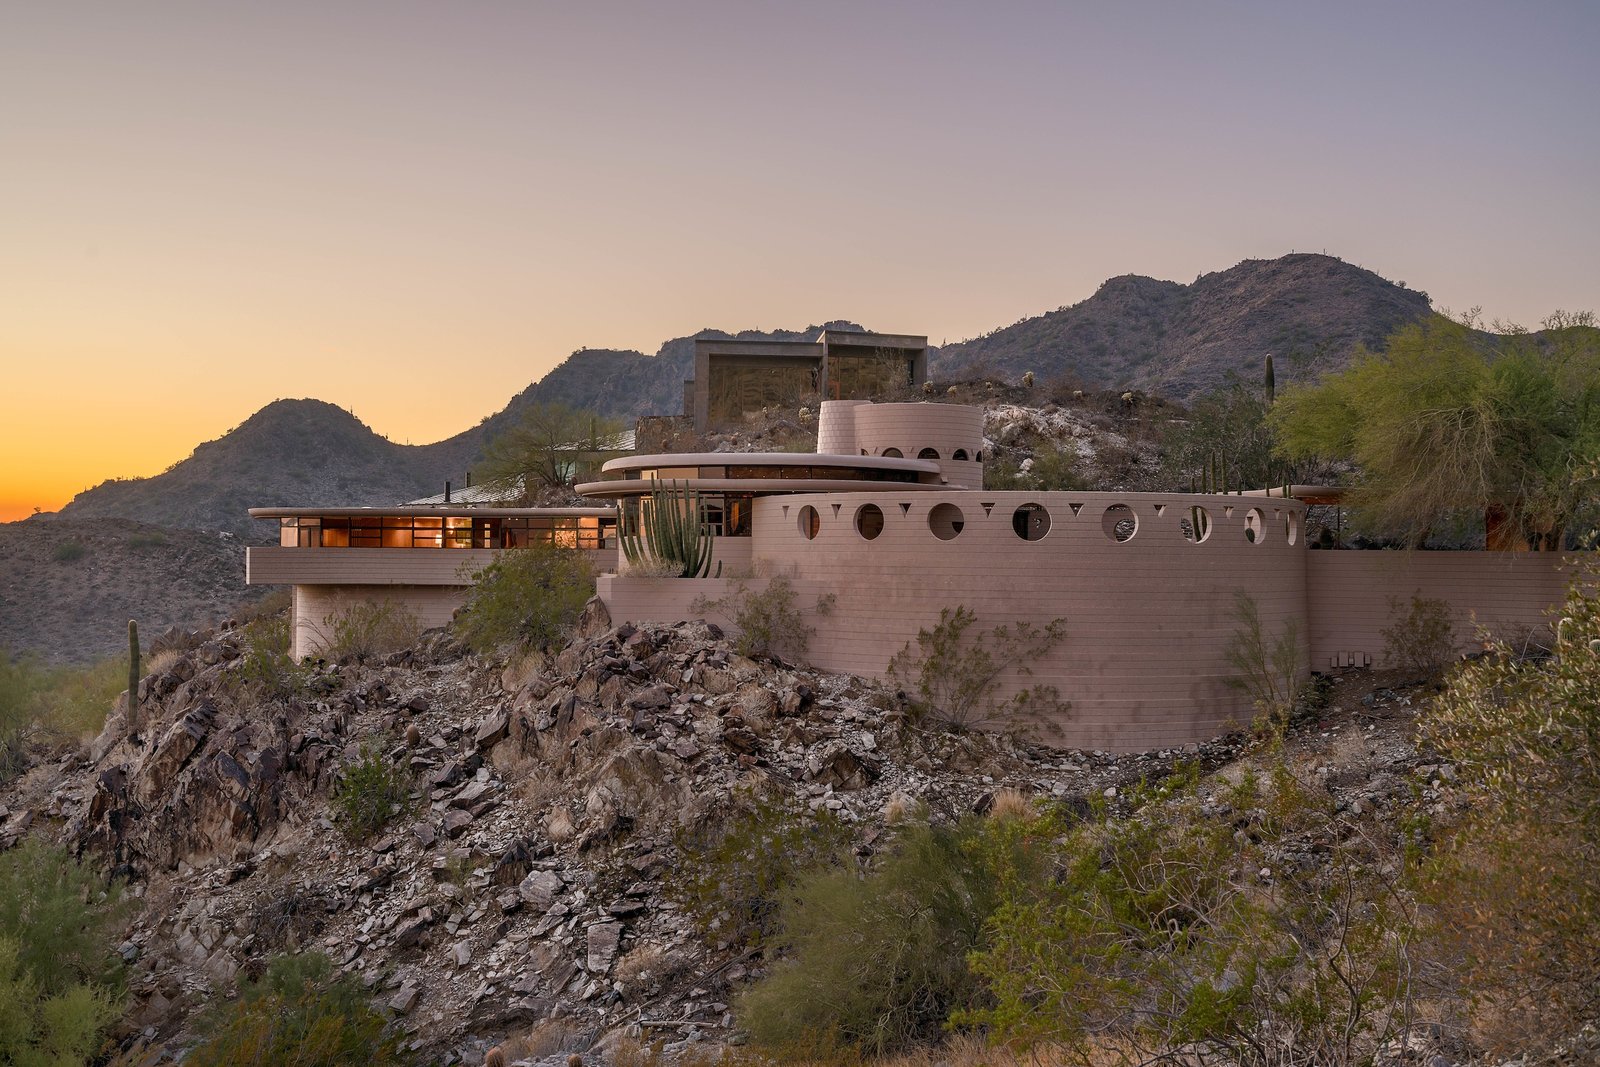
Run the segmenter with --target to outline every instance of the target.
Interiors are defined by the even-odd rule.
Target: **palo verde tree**
[[[545,489],[569,487],[576,482],[587,465],[614,448],[614,438],[622,431],[620,422],[552,401],[530,405],[521,415],[516,424],[490,440],[478,469],[481,483],[506,487],[521,486],[524,497],[531,497]]]
[[[1399,329],[1381,352],[1361,351],[1352,367],[1324,378],[1319,385],[1284,391],[1267,418],[1283,457],[1297,460],[1321,457],[1352,461],[1360,471],[1350,496],[1358,521],[1379,533],[1419,543],[1440,524],[1482,516],[1489,548],[1558,548],[1577,517],[1600,496],[1600,335],[1591,314],[1556,313],[1538,334],[1494,323],[1500,337],[1479,331],[1471,314],[1463,322],[1437,315]]]

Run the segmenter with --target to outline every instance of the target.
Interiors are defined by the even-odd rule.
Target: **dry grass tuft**
[[[1034,803],[1031,796],[1015,788],[1007,787],[999,790],[994,794],[988,816],[997,821],[1031,818],[1036,812]]]
[[[522,1060],[544,1059],[564,1053],[574,1052],[577,1046],[585,1041],[585,1035],[572,1019],[565,1017],[557,1017],[539,1022],[524,1035],[511,1037],[497,1045],[506,1063]]]
[[[182,658],[184,654],[174,649],[166,649],[157,652],[148,657],[144,664],[144,675],[154,677],[166,674]]]

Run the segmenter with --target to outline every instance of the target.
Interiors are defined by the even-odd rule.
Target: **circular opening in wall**
[[[1107,537],[1119,543],[1124,543],[1132,539],[1137,531],[1138,524],[1136,516],[1130,507],[1124,504],[1115,504],[1108,507],[1103,514],[1101,523],[1103,531]]]
[[[957,461],[968,461],[968,454],[966,450],[957,448],[952,454],[952,460]]]
[[[1018,537],[1026,541],[1037,541],[1043,539],[1050,530],[1051,520],[1049,513],[1044,507],[1035,503],[1025,503],[1015,510],[1012,517],[1013,530]]]
[[[1191,543],[1202,543],[1208,539],[1213,529],[1212,519],[1206,508],[1196,505],[1188,508],[1181,515],[1179,525],[1185,540]]]
[[[1300,516],[1295,512],[1287,510],[1284,514],[1284,524],[1286,540],[1288,544],[1292,546],[1298,544],[1300,531]]]
[[[1265,519],[1262,510],[1258,508],[1251,508],[1245,514],[1245,538],[1249,543],[1260,544],[1265,540]]]
[[[881,455],[886,458],[903,458],[902,452],[896,448],[891,447],[883,449]]]
[[[928,519],[930,529],[940,540],[951,540],[960,534],[964,525],[964,514],[956,505],[949,503],[940,503],[931,509]]]
[[[876,539],[882,532],[884,527],[884,516],[882,510],[875,504],[865,504],[858,508],[854,520],[855,527],[859,535],[866,540]]]
[[[814,507],[807,505],[800,510],[798,520],[799,530],[807,540],[815,539],[820,531],[820,516]]]
[[[940,456],[937,450],[930,447],[925,447],[919,451],[918,458],[924,460],[939,460]]]

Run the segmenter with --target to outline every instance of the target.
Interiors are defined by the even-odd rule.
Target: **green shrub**
[[[759,945],[773,933],[781,903],[803,873],[840,864],[848,853],[851,830],[826,808],[814,813],[793,813],[778,802],[762,798],[723,822],[678,832],[676,844],[683,857],[680,873],[671,886],[671,892],[702,932],[726,938],[740,945]]]
[[[343,832],[354,842],[371,838],[409,805],[411,783],[408,775],[389,760],[381,747],[363,745],[359,761],[345,768],[335,794],[334,803],[340,814]]]
[[[1303,659],[1297,623],[1292,619],[1286,620],[1280,632],[1275,637],[1267,631],[1254,598],[1241,590],[1235,593],[1234,615],[1236,627],[1225,650],[1225,658],[1235,672],[1229,683],[1249,695],[1258,715],[1258,723],[1272,730],[1280,730],[1287,725],[1302,685]]]
[[[1002,702],[994,696],[1002,674],[1010,669],[1025,677],[1031,674],[1030,662],[1048,653],[1065,638],[1065,619],[1055,619],[1041,628],[1027,622],[1001,625],[986,632],[969,633],[977,617],[968,607],[943,608],[933,629],[920,629],[918,635],[889,661],[887,675],[906,690],[921,712],[946,725],[963,728],[992,724],[1012,714],[1047,714],[1067,708],[1054,687],[1035,685]]]
[[[390,600],[363,600],[343,607],[323,619],[323,655],[334,661],[363,663],[415,646],[420,638],[421,628],[417,616]]]
[[[1029,484],[1024,487],[1045,491],[1087,490],[1092,487],[1090,483],[1077,468],[1080,461],[1076,451],[1064,446],[1048,443],[1043,443],[1034,450],[1032,467],[1023,477]]]
[[[240,692],[260,700],[287,700],[301,693],[310,679],[310,670],[290,659],[292,619],[286,609],[274,613],[257,615],[244,625],[241,631],[241,655],[232,678],[234,685]]]
[[[56,562],[74,562],[84,557],[87,553],[86,547],[79,542],[67,541],[57,545],[52,552],[52,559]]]
[[[112,946],[123,915],[116,889],[107,891],[97,874],[74,861],[64,849],[30,838],[0,857],[0,1063],[48,1065],[86,1063],[100,1050],[105,1029],[117,1018],[121,989],[121,966]]]
[[[87,667],[47,667],[28,656],[13,656],[0,649],[0,782],[15,774],[26,765],[29,745],[51,747],[74,743],[99,732],[119,693],[126,687],[127,659],[112,657]]]
[[[218,1006],[201,1020],[202,1041],[183,1061],[193,1067],[347,1067],[358,1064],[368,1067],[390,1067],[411,1062],[400,1047],[399,1036],[389,1031],[383,1016],[373,1008],[355,977],[337,976],[330,961],[318,953],[275,957],[258,980],[244,984],[236,1001]]]
[[[1573,582],[1558,627],[1553,657],[1524,661],[1503,645],[1457,669],[1443,692],[1418,715],[1421,736],[1457,766],[1467,815],[1457,826],[1441,828],[1441,844],[1421,883],[1434,919],[1429,928],[1434,947],[1459,974],[1482,1040],[1496,1054],[1543,1050],[1600,1014],[1600,603],[1593,595],[1593,567]]]
[[[1041,843],[1029,821],[969,819],[953,826],[906,825],[891,848],[864,878],[853,869],[824,870],[805,877],[783,907],[774,945],[790,954],[738,1001],[741,1021],[758,1044],[778,1049],[818,1051],[842,1044],[858,1052],[881,1054],[938,1037],[952,1011],[975,1008],[984,995],[977,975],[968,967],[967,956],[980,945],[985,925],[1001,899],[1004,877],[1042,877],[1032,859]]]
[[[1410,673],[1419,679],[1430,682],[1440,678],[1456,656],[1456,643],[1450,605],[1442,599],[1423,598],[1418,591],[1411,596],[1408,607],[1395,597],[1388,600],[1391,625],[1382,631],[1385,641],[1385,658],[1388,663]]]
[[[765,590],[755,592],[743,581],[736,581],[728,595],[714,600],[699,596],[691,605],[691,610],[698,614],[717,612],[730,620],[738,631],[733,646],[741,655],[777,658],[793,663],[803,662],[807,646],[816,629],[805,625],[803,616],[796,605],[798,597],[792,582],[787,577],[779,576],[768,580]],[[826,615],[831,610],[834,597],[830,594],[817,600],[817,613]]]
[[[594,589],[593,572],[587,557],[577,550],[549,545],[537,545],[502,551],[494,563],[476,573],[464,607],[453,624],[460,639],[479,653],[513,648],[519,650],[547,649],[565,642]]]
[[[1229,800],[1252,808],[1249,834],[1238,834],[1231,804],[1218,813],[1205,810],[1188,774],[1125,798],[1138,815],[1121,819],[1102,809],[1055,842],[1055,877],[1009,877],[971,965],[984,980],[990,1002],[954,1015],[953,1024],[984,1027],[996,1041],[1023,1048],[1049,1043],[1067,1062],[1089,1062],[1109,1044],[1132,1062],[1224,1063],[1255,1067],[1294,1062],[1338,1067],[1368,1063],[1373,1053],[1407,1024],[1410,914],[1395,885],[1376,870],[1359,842],[1333,845],[1328,865],[1319,872],[1273,872],[1265,866],[1273,844],[1292,844],[1329,822],[1328,799],[1281,766],[1236,788]]]

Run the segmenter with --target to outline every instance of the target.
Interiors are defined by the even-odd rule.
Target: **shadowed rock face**
[[[1111,278],[1088,300],[1022,321],[977,339],[942,347],[932,361],[932,372],[941,378],[973,373],[1014,381],[1030,369],[1041,381],[1067,372],[1079,376],[1088,388],[1140,389],[1182,401],[1223,384],[1230,373],[1259,381],[1266,355],[1273,354],[1280,386],[1346,365],[1357,345],[1378,346],[1396,329],[1431,312],[1427,294],[1404,288],[1367,270],[1326,255],[1295,254],[1271,260],[1247,260],[1228,270],[1202,275],[1189,285],[1132,275]]]

